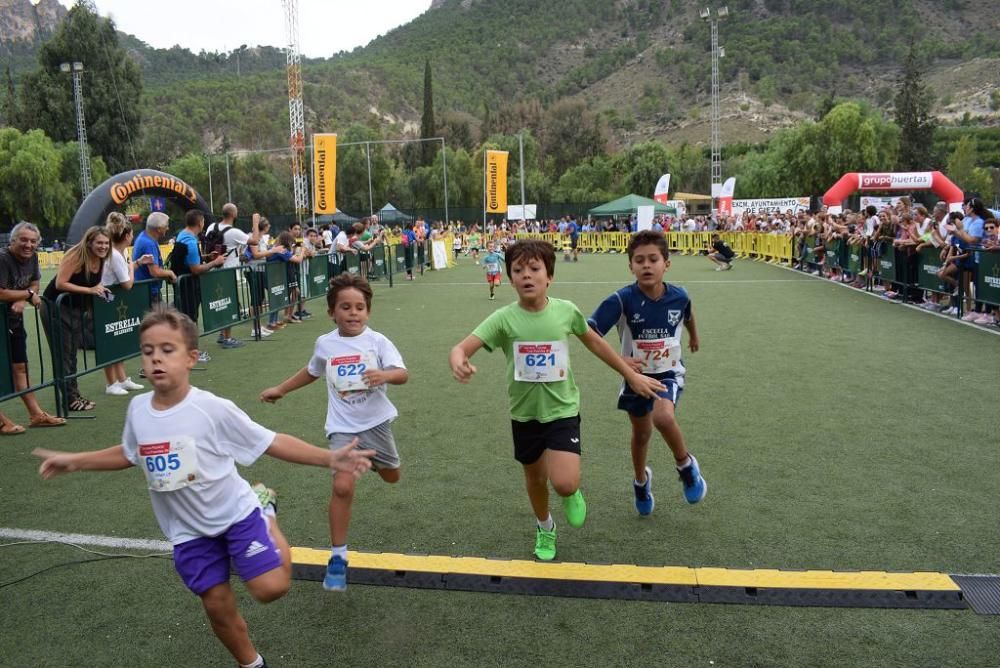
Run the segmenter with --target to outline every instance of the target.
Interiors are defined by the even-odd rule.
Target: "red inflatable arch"
[[[822,201],[831,213],[841,213],[842,203],[848,196],[857,191],[894,191],[932,190],[949,204],[950,209],[960,211],[963,200],[963,191],[939,171],[927,172],[885,173],[847,173],[823,195]]]

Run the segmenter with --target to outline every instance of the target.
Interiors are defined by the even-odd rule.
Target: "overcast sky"
[[[95,0],[100,15],[113,17],[119,30],[132,34],[154,47],[167,48],[178,44],[193,51],[229,51],[243,44],[282,47],[286,44],[282,0],[172,0],[168,1]],[[300,48],[304,56],[323,57],[366,44],[379,35],[410,21],[429,8],[431,0],[299,0]],[[65,6],[70,7],[74,0],[59,0]]]

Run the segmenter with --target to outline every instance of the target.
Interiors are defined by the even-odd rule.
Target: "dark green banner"
[[[308,264],[306,275],[305,285],[303,291],[305,298],[310,298],[325,295],[329,284],[329,256],[326,254],[321,254],[307,260]]]
[[[406,247],[402,244],[397,244],[392,247],[392,254],[394,263],[393,271],[400,274],[405,273],[405,257]]]
[[[1000,305],[1000,252],[988,252],[982,251],[978,254],[980,258],[976,284],[976,299],[994,305]]]
[[[386,249],[385,245],[381,243],[372,248],[371,255],[373,263],[369,275],[369,279],[379,279],[388,276]]]
[[[267,262],[265,271],[266,273],[267,285],[266,298],[268,302],[268,312],[276,311],[289,305],[288,287],[286,283],[286,262]]]
[[[863,267],[862,256],[864,250],[861,246],[855,245],[849,245],[847,253],[847,271],[853,274],[857,274],[861,272]]]
[[[936,292],[950,292],[950,287],[937,276],[937,272],[941,270],[943,264],[940,257],[941,251],[935,248],[926,248],[921,250],[919,258],[918,275],[918,283],[919,287],[925,290]]]
[[[826,241],[824,262],[825,266],[830,269],[836,269],[840,267],[840,261],[839,263],[842,240],[836,239],[827,242]]]
[[[897,281],[896,274],[895,249],[890,243],[885,243],[882,249],[882,255],[879,259],[877,268],[879,275],[883,280],[890,281]]]
[[[93,297],[93,310],[95,349],[95,360],[97,365],[102,365],[111,361],[138,354],[140,349],[139,340],[139,327],[143,317],[150,307],[149,294],[148,290],[125,290],[119,286],[109,288],[113,299],[109,301],[97,297]]]
[[[239,269],[230,269],[214,270],[200,275],[202,302],[201,300],[203,331],[208,332],[226,328],[239,321],[240,308],[236,275]]]
[[[816,257],[814,251],[816,243],[816,236],[807,236],[804,240],[804,246],[802,250],[802,261],[807,264],[816,264]]]
[[[351,253],[345,253],[345,268],[347,272],[360,275],[361,267],[359,254]]]
[[[0,342],[0,397],[14,393],[14,387],[12,375],[12,362],[10,349],[9,330],[7,320],[7,313],[9,306],[3,303],[0,307]]]

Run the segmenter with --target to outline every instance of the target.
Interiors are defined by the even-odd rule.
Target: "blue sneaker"
[[[347,570],[348,562],[338,555],[330,557],[323,583],[323,588],[327,591],[335,591],[342,592],[347,590]]]
[[[689,504],[695,504],[701,501],[705,496],[707,492],[707,483],[701,475],[699,466],[697,460],[693,455],[689,455],[691,461],[689,465],[681,469],[677,470],[684,487],[684,496]]]
[[[244,341],[233,338],[227,338],[229,339],[224,339],[221,343],[222,348],[227,349],[232,349],[240,347],[244,345]]]
[[[647,516],[651,514],[655,506],[655,500],[651,490],[652,472],[651,468],[647,466],[645,469],[646,477],[645,483],[640,484],[633,481],[633,485],[635,498],[634,502],[637,512],[642,516]]]

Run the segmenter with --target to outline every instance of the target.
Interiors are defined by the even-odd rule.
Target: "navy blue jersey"
[[[664,294],[657,300],[650,299],[642,292],[636,282],[618,290],[603,301],[588,320],[588,324],[603,337],[615,325],[621,341],[621,355],[644,359],[644,373],[655,378],[676,378],[682,387],[685,370],[680,353],[681,328],[691,317],[691,302],[686,290],[677,286],[666,284]]]

